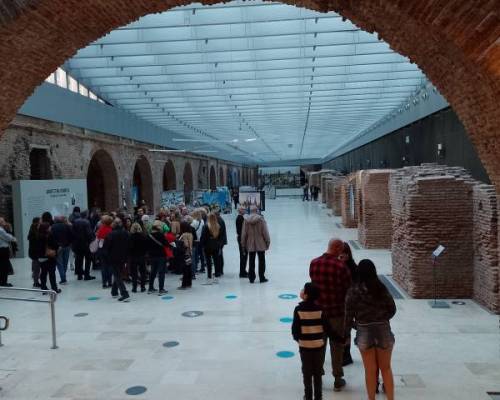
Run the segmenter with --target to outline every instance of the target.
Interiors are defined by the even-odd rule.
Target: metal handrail
[[[54,305],[57,299],[57,293],[52,290],[46,290],[25,288],[13,287],[0,287],[0,296],[0,300],[4,300],[21,301],[43,303],[48,303],[50,308],[51,317],[52,339],[52,345],[51,349],[57,349],[56,336],[55,306]],[[3,290],[15,292],[15,291],[35,293],[44,295],[48,295],[47,299],[39,299],[18,297],[4,296],[1,295],[1,291]]]

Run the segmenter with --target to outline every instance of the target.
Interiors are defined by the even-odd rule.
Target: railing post
[[[56,331],[55,310],[55,305],[54,307],[55,299],[55,294],[51,292],[50,297],[51,298],[50,305],[51,318],[52,334],[52,345],[51,349],[57,349],[58,347],[56,341]]]

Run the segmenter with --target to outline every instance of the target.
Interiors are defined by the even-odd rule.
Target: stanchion
[[[429,301],[431,308],[435,308],[442,309],[450,308],[449,304],[445,301],[437,300],[438,295],[437,280],[437,263],[438,257],[445,251],[445,247],[440,244],[432,254],[432,262],[433,278],[433,282],[434,300]]]

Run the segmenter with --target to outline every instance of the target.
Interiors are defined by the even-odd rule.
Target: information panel
[[[83,210],[87,209],[88,204],[87,197],[87,184],[85,179],[70,179],[68,180],[22,180],[13,182],[14,230],[19,246],[18,257],[27,257],[28,253],[28,244],[27,237],[33,217],[41,216],[43,212],[48,211],[54,216],[69,216],[75,206],[79,206]]]

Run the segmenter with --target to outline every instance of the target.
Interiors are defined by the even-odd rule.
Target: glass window
[[[47,82],[54,84],[55,84],[55,73],[50,74],[46,79],[46,83]]]
[[[84,96],[88,97],[88,92],[89,92],[87,88],[83,85],[80,82],[79,87],[79,93]]]
[[[76,79],[75,79],[70,75],[68,75],[68,86],[69,90],[74,91],[72,92],[78,93],[78,83]]]
[[[89,97],[93,100],[97,100],[97,96],[91,91],[89,91]]]
[[[66,71],[61,68],[58,68],[56,71],[56,82],[58,86],[65,88],[67,88],[68,83],[67,82],[67,76]]]

